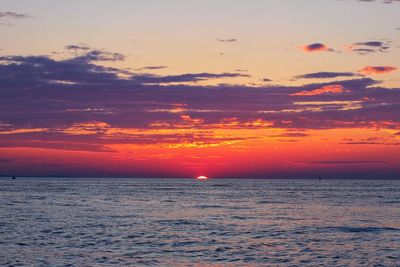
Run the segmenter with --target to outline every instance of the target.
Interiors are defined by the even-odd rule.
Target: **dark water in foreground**
[[[400,266],[400,181],[280,180],[218,180],[199,182],[194,180],[86,179],[24,179],[10,180],[0,179],[0,266],[220,266]]]

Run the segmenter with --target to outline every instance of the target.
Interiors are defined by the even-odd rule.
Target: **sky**
[[[400,0],[202,0],[135,0],[57,0],[1,0],[0,6],[0,175],[39,176],[172,177],[193,177],[204,175],[214,178],[314,178],[320,176],[330,178],[400,178]]]

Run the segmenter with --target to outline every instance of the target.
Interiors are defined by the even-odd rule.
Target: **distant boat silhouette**
[[[322,180],[322,177],[320,176],[319,175],[318,180]]]
[[[12,179],[15,180],[16,178],[17,177],[13,176]]]

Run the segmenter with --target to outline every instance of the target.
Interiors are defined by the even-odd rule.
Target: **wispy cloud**
[[[349,45],[348,48],[349,51],[355,52],[361,55],[378,52],[387,52],[390,48],[390,46],[388,42],[376,41],[367,41],[365,42],[359,42]]]
[[[188,74],[171,75],[165,76],[161,76],[149,74],[132,76],[132,81],[143,84],[149,84],[170,83],[197,82],[212,79],[226,78],[245,77],[249,77],[249,75],[238,73],[186,73]]]
[[[75,61],[121,61],[125,60],[125,55],[124,55],[120,53],[110,52],[99,50],[92,50],[78,57],[74,58]]]
[[[75,52],[82,51],[87,51],[91,49],[89,46],[83,45],[68,45],[64,47],[66,48],[65,49],[70,50],[77,51]]]
[[[357,0],[360,2],[380,2],[385,4],[389,4],[393,3],[400,2],[400,0]]]
[[[0,18],[4,18],[19,19],[31,18],[32,16],[27,14],[19,13],[8,11],[4,12],[0,12]]]
[[[237,39],[236,38],[232,38],[224,39],[218,38],[217,40],[218,42],[229,43],[237,42]]]
[[[146,70],[156,70],[165,69],[169,67],[167,66],[160,65],[158,66],[145,66],[137,69],[135,69],[139,71]]]
[[[301,75],[296,76],[295,78],[298,79],[325,79],[341,77],[351,77],[360,76],[360,74],[349,72],[317,72],[313,73],[309,73]]]
[[[308,91],[301,91],[296,93],[290,94],[293,96],[315,96],[325,94],[338,94],[346,92],[348,92],[342,85],[338,84],[334,85],[330,85],[324,86],[323,87]]]
[[[347,165],[352,164],[350,165],[368,164],[377,164],[388,163],[388,161],[380,161],[362,160],[341,160],[337,161],[318,161],[308,162],[311,164],[331,165]]]

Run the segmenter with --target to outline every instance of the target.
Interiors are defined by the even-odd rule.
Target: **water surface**
[[[400,181],[316,180],[210,180],[203,182],[181,179],[133,179],[21,178],[16,180],[0,179],[0,266],[224,266],[375,266],[400,266]]]

